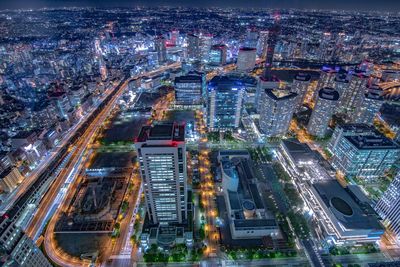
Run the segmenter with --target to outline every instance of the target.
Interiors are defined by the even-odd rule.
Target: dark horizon
[[[250,0],[246,1],[238,0],[205,0],[201,2],[194,0],[154,0],[150,3],[145,0],[118,0],[114,1],[100,0],[82,0],[84,1],[75,0],[12,0],[14,1],[0,0],[0,10],[11,9],[64,8],[62,7],[97,7],[101,8],[114,7],[126,7],[147,6],[152,7],[156,6],[187,7],[209,7],[242,8],[253,8],[300,9],[338,10],[365,11],[400,12],[400,1],[386,0],[381,1],[369,0],[362,1],[356,0],[317,1],[313,0]]]

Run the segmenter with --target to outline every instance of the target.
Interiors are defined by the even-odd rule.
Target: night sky
[[[158,6],[162,5],[169,6],[190,6],[207,7],[211,6],[226,7],[246,7],[287,8],[304,8],[327,9],[365,10],[400,11],[400,0],[0,0],[0,9],[30,8],[49,7],[82,6],[107,7],[121,6],[122,7],[131,7],[139,5],[154,6]]]

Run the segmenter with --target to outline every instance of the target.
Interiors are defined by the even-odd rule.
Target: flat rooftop
[[[356,148],[361,150],[366,149],[366,150],[373,149],[400,149],[400,146],[396,143],[388,138],[380,134],[381,135],[374,135],[370,134],[372,135],[365,135],[349,136],[345,136],[346,139],[356,147]]]
[[[94,157],[91,162],[90,167],[89,165],[88,169],[114,168],[122,168],[129,167],[132,162],[132,159],[134,154],[130,152],[98,152]]]
[[[366,203],[361,203],[362,200],[356,199],[354,194],[349,193],[349,191],[341,186],[336,180],[326,180],[315,183],[312,185],[322,200],[324,206],[329,209],[338,221],[347,229],[351,230],[364,229],[384,232],[383,226],[379,223],[376,214],[372,215],[364,211]]]
[[[296,163],[301,162],[306,162],[315,160],[315,153],[311,150],[307,144],[302,143],[301,144],[299,140],[294,138],[289,138],[291,139],[282,140],[282,144],[285,149],[290,156]]]
[[[297,97],[297,93],[291,92],[289,90],[271,89],[265,89],[265,93],[272,99],[277,101],[289,99]]]
[[[184,125],[180,125],[173,123],[160,123],[162,124],[158,124],[151,126],[143,126],[141,130],[137,139],[137,142],[145,142],[149,140],[163,140],[180,141],[184,141],[185,139],[185,127]]]

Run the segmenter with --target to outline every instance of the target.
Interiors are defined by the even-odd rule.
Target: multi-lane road
[[[57,197],[62,187],[66,184],[66,180],[72,175],[77,176],[84,165],[85,161],[86,150],[92,142],[96,132],[103,123],[114,107],[116,102],[125,90],[130,79],[124,79],[116,88],[112,90],[113,94],[112,97],[96,116],[91,120],[89,125],[79,138],[73,145],[74,149],[67,164],[57,177],[43,198],[26,231],[29,236],[34,237],[38,236],[38,231],[41,231],[46,220],[49,216],[49,212],[54,208],[54,201]],[[69,205],[69,201],[72,197],[79,182],[76,178],[69,186],[67,193],[59,207],[55,207],[56,209],[55,213],[50,220],[47,226],[44,241],[45,248],[48,255],[53,261],[61,266],[80,266],[89,264],[88,260],[82,260],[70,257],[58,249],[54,237],[54,231],[55,225],[59,216],[62,211],[66,210]],[[145,76],[150,76],[168,69],[180,67],[178,62],[174,64],[163,66],[156,70],[143,74]],[[139,78],[139,76],[131,79]]]

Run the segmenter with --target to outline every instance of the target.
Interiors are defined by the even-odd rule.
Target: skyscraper
[[[212,45],[212,40],[213,38],[212,34],[209,34],[201,33],[199,37],[200,37],[200,60],[204,61],[203,62],[208,60],[210,50]]]
[[[350,114],[354,112],[357,107],[361,104],[362,98],[365,92],[366,92],[366,88],[369,77],[361,73],[354,73],[351,77],[351,79],[349,85],[345,91],[343,93],[342,98],[341,96],[340,106],[344,109],[345,113]]]
[[[339,93],[332,88],[327,87],[319,90],[315,106],[310,119],[307,129],[310,134],[315,136],[322,137],[326,135],[329,123],[334,112],[339,98]]]
[[[203,90],[203,81],[201,75],[186,75],[184,76],[176,77],[174,82],[175,88],[175,98],[176,104],[181,105],[195,105],[200,104],[202,100]]]
[[[290,124],[297,101],[297,93],[294,93],[287,90],[269,89],[265,89],[261,95],[260,110],[260,128],[262,132],[268,136],[275,136],[282,135],[286,134]]]
[[[220,66],[224,65],[226,64],[227,52],[227,46],[224,44],[220,44],[216,45],[213,45],[211,48],[209,56],[209,62],[211,65]]]
[[[247,72],[253,70],[254,66],[255,68],[256,58],[256,50],[255,48],[245,47],[241,47],[238,54],[237,65],[237,70]]]
[[[309,74],[303,73],[298,73],[295,77],[293,81],[291,91],[297,94],[297,100],[296,109],[299,109],[304,101],[309,85],[310,85],[311,77]]]
[[[356,108],[354,115],[349,119],[353,120],[358,123],[373,124],[374,119],[376,115],[379,111],[384,101],[383,102],[383,98],[379,93],[373,92],[366,92],[362,97],[361,103]]]
[[[167,58],[166,47],[166,41],[164,37],[163,36],[159,36],[155,39],[154,43],[155,45],[155,49],[157,53],[157,55],[158,63],[161,64],[165,62],[166,62]]]
[[[271,76],[271,70],[273,62],[274,53],[279,34],[280,34],[280,26],[276,19],[275,22],[273,26],[269,28],[268,33],[267,46],[267,50],[265,59],[265,63],[264,78]]]
[[[388,226],[391,231],[397,236],[397,240],[400,240],[400,173],[398,173],[380,199],[377,204],[375,208],[377,212],[382,218],[384,220],[384,224]]]
[[[248,28],[246,33],[246,37],[244,46],[246,47],[255,48],[257,47],[258,37],[258,32],[253,28]]]
[[[142,178],[144,185],[148,218],[154,223],[166,224],[171,223],[182,223],[187,217],[187,174],[185,136],[185,126],[169,123],[150,126],[143,126],[135,143],[140,167],[141,178]]]
[[[268,31],[260,31],[259,36],[257,47],[257,53],[262,59],[266,59],[268,44],[267,45],[269,33]]]
[[[190,60],[200,60],[200,39],[198,35],[192,34],[188,34],[187,37],[187,45],[188,43],[187,50],[187,55]]]
[[[212,130],[231,130],[239,127],[240,120],[242,112],[243,99],[245,88],[242,82],[238,79],[226,76],[216,76],[209,82],[208,89],[207,121],[208,127]]]

